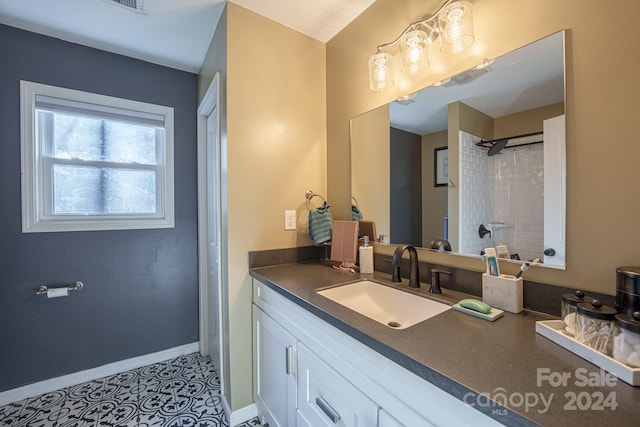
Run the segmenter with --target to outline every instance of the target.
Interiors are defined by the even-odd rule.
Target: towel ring
[[[358,203],[357,199],[353,196],[351,196],[351,198],[355,203],[355,207],[359,209]]]
[[[317,197],[321,198],[324,203],[326,203],[326,200],[319,194],[312,192],[314,191],[309,190],[305,192],[306,204],[308,210],[311,210],[310,205],[310,201],[313,197]]]

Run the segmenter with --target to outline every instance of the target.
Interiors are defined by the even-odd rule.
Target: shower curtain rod
[[[483,147],[491,149],[495,144],[501,141],[517,139],[533,136],[539,135],[543,135],[542,131],[535,132],[513,136],[499,138],[491,140],[482,140],[475,145]],[[543,143],[543,139],[539,141],[527,142],[525,143],[505,146],[505,148],[512,148],[514,147],[531,145]]]

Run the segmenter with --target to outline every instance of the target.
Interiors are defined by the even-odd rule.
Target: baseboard
[[[230,412],[230,420],[229,425],[232,427],[257,417],[257,407],[254,403],[249,405],[232,412],[228,410],[229,407],[226,398],[223,398],[223,402],[228,415]]]
[[[227,395],[222,394],[222,403],[224,411],[230,421],[231,415],[232,413],[229,401]],[[230,423],[231,427],[236,426],[230,422]]]
[[[139,368],[151,364],[156,363],[199,351],[199,342],[192,343],[145,355],[135,357],[111,363],[98,367],[54,378],[5,391],[0,393],[0,406],[63,388],[79,384],[121,372]]]

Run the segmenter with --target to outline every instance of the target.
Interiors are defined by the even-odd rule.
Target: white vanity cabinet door
[[[387,412],[383,409],[380,409],[379,416],[378,427],[406,427],[394,418]],[[426,420],[424,426],[425,427],[427,426]]]
[[[254,346],[254,397],[258,410],[270,427],[288,427],[295,426],[296,408],[296,363],[295,358],[296,338],[254,304],[253,308],[254,324],[253,332]]]
[[[298,343],[298,371],[299,375],[298,394],[298,419],[302,418],[301,423],[318,427],[322,426],[367,427],[377,426],[378,406],[359,390],[301,343]]]

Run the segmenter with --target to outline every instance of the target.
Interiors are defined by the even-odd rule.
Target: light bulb
[[[389,74],[389,67],[383,64],[377,64],[375,70],[375,78],[378,83],[386,81]]]
[[[452,3],[444,9],[439,17],[439,23],[442,31],[441,46],[441,50],[446,53],[458,53],[462,51],[473,44],[474,40],[472,15],[471,10],[471,3],[464,1],[461,1]]]
[[[416,74],[423,70],[426,70],[429,66],[426,40],[427,36],[424,31],[414,30],[406,34],[401,45],[401,49],[402,69],[403,73],[412,74]]]
[[[391,57],[388,53],[378,53],[369,58],[369,81],[371,90],[378,91],[382,91],[394,85],[392,69],[390,65]]]

